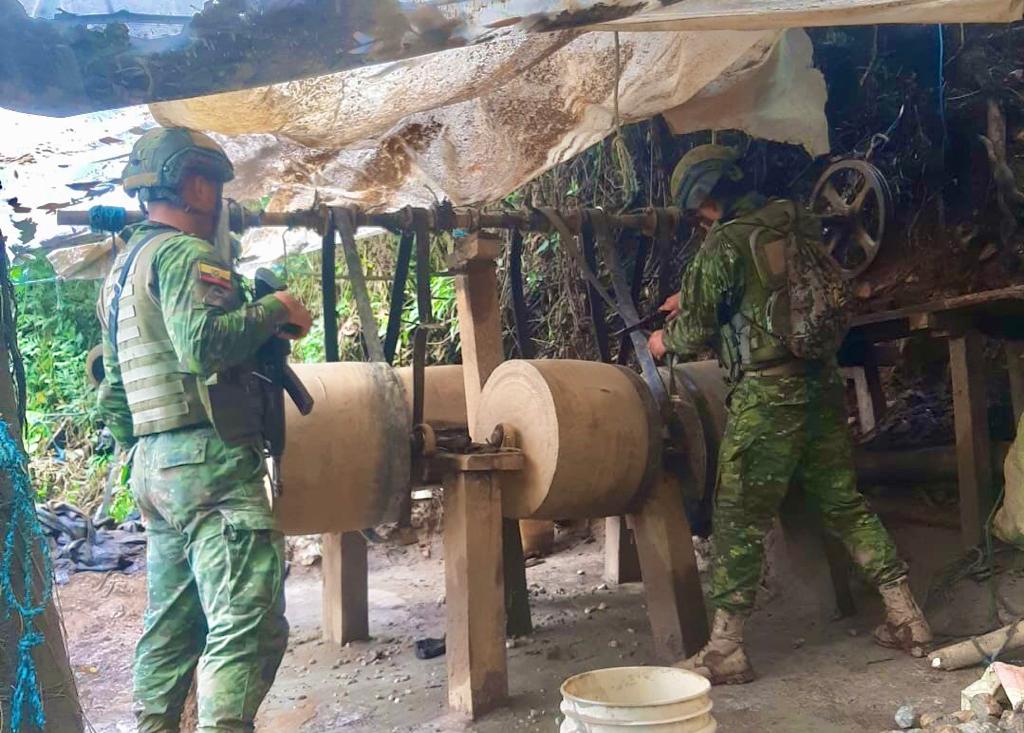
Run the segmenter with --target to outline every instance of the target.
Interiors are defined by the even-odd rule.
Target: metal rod
[[[457,230],[476,231],[482,229],[515,229],[534,232],[553,232],[554,228],[546,217],[535,210],[492,212],[471,208],[438,207],[416,210],[408,208],[395,212],[371,213],[352,207],[352,220],[355,227],[375,226],[394,231],[413,229],[414,210],[425,212],[428,229],[435,232]],[[325,219],[321,209],[315,209],[281,212],[252,213],[232,204],[230,215],[231,230],[235,232],[242,232],[250,228],[271,227],[306,228],[321,232]],[[606,213],[608,222],[613,228],[639,230],[652,236],[659,225],[659,219],[669,221],[672,226],[679,220],[679,209],[671,208],[650,208],[622,214]],[[90,214],[89,210],[58,210],[57,224],[71,226],[90,226]],[[571,231],[579,232],[586,209],[570,209],[558,213]],[[128,211],[125,215],[126,225],[144,221],[142,211]]]

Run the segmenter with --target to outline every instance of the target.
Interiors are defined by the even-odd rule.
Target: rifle
[[[285,427],[284,394],[289,396],[301,415],[306,416],[312,411],[314,404],[313,398],[287,362],[291,349],[288,340],[275,336],[268,340],[257,352],[259,367],[258,375],[263,385],[263,431],[264,448],[270,460],[270,474],[272,490],[275,496],[279,496],[283,489],[280,476],[280,460],[285,450]],[[255,294],[258,299],[286,288],[284,283],[270,270],[261,267],[255,274]],[[285,326],[282,330],[293,333],[292,326]]]

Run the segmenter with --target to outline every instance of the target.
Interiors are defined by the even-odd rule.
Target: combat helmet
[[[673,171],[670,182],[670,191],[673,202],[684,210],[691,211],[699,207],[723,178],[737,182],[743,178],[743,174],[737,162],[738,154],[733,148],[715,144],[706,144],[695,147],[684,154]]]
[[[209,179],[223,183],[234,179],[233,165],[222,148],[210,136],[183,128],[161,128],[152,129],[143,134],[133,147],[122,175],[123,187],[128,195],[133,196],[137,193],[141,202],[161,199],[180,203],[177,192],[186,172],[199,174]]]

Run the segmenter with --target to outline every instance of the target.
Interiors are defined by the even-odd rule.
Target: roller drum
[[[525,469],[502,476],[503,511],[508,518],[569,519],[623,514],[652,482],[660,468],[661,430],[657,409],[646,385],[639,376],[624,367],[588,361],[560,360],[516,360],[503,363],[491,375],[483,390],[475,423],[481,435],[489,435],[499,423],[512,430],[525,457]]]
[[[410,431],[411,417],[402,383],[392,366],[373,363],[345,362],[317,364],[297,364],[293,367],[315,400],[315,408],[303,418],[286,398],[286,448],[282,461],[283,494],[275,500],[274,510],[279,528],[287,534],[307,534],[358,530],[397,520],[402,495],[409,491],[411,463]]]

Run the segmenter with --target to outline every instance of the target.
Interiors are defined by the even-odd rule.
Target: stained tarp
[[[379,69],[357,71],[199,99],[153,105],[153,112],[158,121],[228,134],[230,151],[245,159],[243,194],[253,198],[273,189],[272,207],[301,208],[317,200],[389,209],[448,199],[459,205],[498,200],[552,166],[571,157],[608,135],[615,128],[614,102],[617,77],[619,122],[624,124],[664,113],[676,133],[709,128],[741,128],[753,135],[803,145],[813,154],[828,152],[825,81],[812,64],[810,41],[803,31],[772,31],[627,33],[619,35],[618,63],[614,34],[565,32],[444,52]],[[786,104],[769,98],[775,93],[785,93]]]
[[[271,197],[271,209],[302,208],[319,201],[381,209],[432,204],[446,198],[460,205],[494,201],[613,132],[614,126],[662,114],[676,133],[705,129],[741,129],[752,135],[801,145],[814,155],[828,151],[824,80],[812,66],[811,45],[803,30],[782,30],[780,26],[896,22],[1001,22],[1020,19],[1023,0],[684,0],[664,7],[659,3],[574,3],[571,10],[554,0],[514,0],[473,4],[496,33],[458,48],[307,79],[192,99],[153,104],[152,113],[159,122],[213,131],[235,161],[239,176],[227,193],[237,198]],[[285,250],[310,244],[265,231],[249,236],[246,248],[257,258],[274,258]],[[584,29],[610,17],[594,11],[612,8],[619,37],[606,30],[588,32]],[[115,136],[119,152],[134,142],[136,128]],[[68,141],[54,140],[43,157],[51,163]],[[438,12],[464,13],[466,8],[437,4]],[[47,176],[52,187],[69,183]],[[108,161],[99,166],[107,173],[116,165]],[[88,250],[69,258],[81,263]],[[35,201],[54,201],[36,191]],[[613,113],[617,88],[619,119]]]

